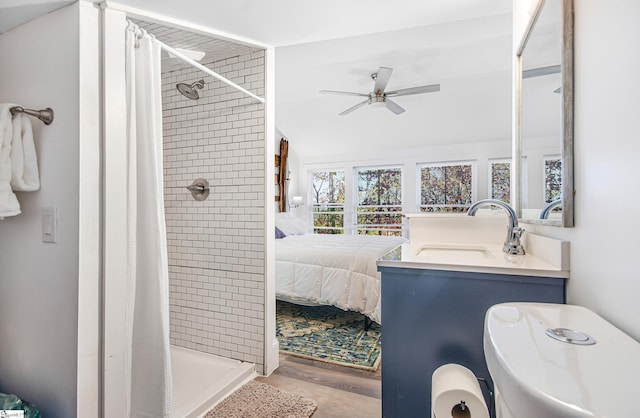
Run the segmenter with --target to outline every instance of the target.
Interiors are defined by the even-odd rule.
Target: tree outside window
[[[562,172],[562,163],[561,158],[544,158],[544,197],[546,204],[561,198],[562,178],[561,176]]]
[[[358,234],[369,235],[402,235],[402,172],[400,167],[391,167],[388,168],[358,169],[356,173],[358,190],[356,214],[356,228]]]
[[[314,233],[325,234],[344,234],[344,214],[345,192],[345,172],[340,170],[328,171],[316,171],[312,173],[313,213],[313,217]]]
[[[450,163],[428,164],[420,165],[420,211],[425,212],[466,212],[472,203],[473,197],[473,162],[452,162]]]
[[[499,200],[509,204],[510,202],[510,172],[511,160],[489,160],[490,194],[489,198]]]

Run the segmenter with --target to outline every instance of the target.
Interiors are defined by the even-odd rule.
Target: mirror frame
[[[522,162],[522,120],[521,116],[522,108],[521,102],[522,96],[522,55],[533,31],[537,21],[547,0],[539,0],[529,21],[516,53],[514,65],[514,115],[513,156],[512,161],[515,179],[512,176],[512,183],[516,186],[513,191],[512,197],[516,211],[522,223],[532,223],[556,226],[569,227],[574,227],[574,158],[573,154],[574,144],[574,88],[573,33],[574,19],[573,0],[561,0],[562,16],[562,43],[561,47],[562,63],[562,83],[561,87],[562,99],[562,136],[561,140],[562,176],[562,221],[522,219],[522,193],[523,189]]]

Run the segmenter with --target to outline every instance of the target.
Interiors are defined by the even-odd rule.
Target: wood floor
[[[380,368],[374,372],[335,365],[323,362],[305,359],[281,353],[279,358],[280,364],[279,368],[268,377],[259,377],[255,380],[295,393],[317,401],[318,407],[312,418],[374,418],[381,417],[381,375]]]

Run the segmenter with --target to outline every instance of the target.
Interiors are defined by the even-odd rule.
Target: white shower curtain
[[[126,33],[126,56],[128,156],[128,257],[128,299],[126,316],[129,338],[126,387],[129,396],[127,408],[130,417],[172,417],[172,381],[169,334],[168,266],[163,188],[162,122],[160,48],[153,38],[133,24],[129,24]]]

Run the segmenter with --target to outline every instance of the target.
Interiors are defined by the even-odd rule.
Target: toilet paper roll
[[[478,382],[475,375],[469,369],[457,364],[445,364],[434,371],[432,378],[432,395],[431,402],[433,418],[489,418],[489,414]]]

